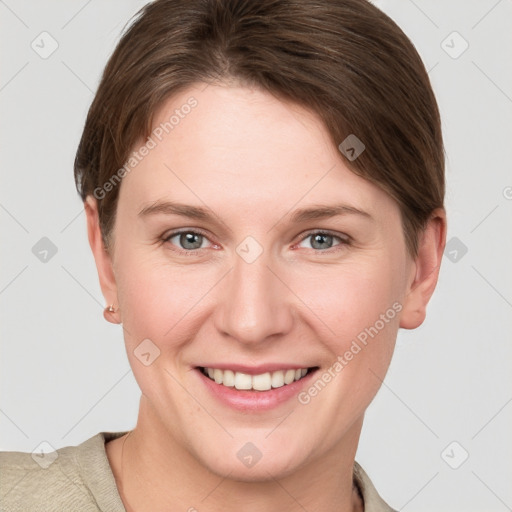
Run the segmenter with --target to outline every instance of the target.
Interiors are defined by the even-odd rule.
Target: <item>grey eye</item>
[[[315,233],[311,233],[303,238],[300,244],[303,244],[310,239],[309,246],[314,249],[320,251],[330,249],[335,246],[341,245],[347,242],[342,238],[338,236],[332,235],[326,232],[317,232]],[[337,242],[334,241],[337,240]]]
[[[186,250],[194,250],[202,248],[205,238],[202,234],[191,231],[185,231],[179,233],[171,234],[171,236],[167,237],[166,241],[170,242],[179,247]],[[179,239],[176,243],[172,240],[177,238]]]
[[[318,233],[316,234],[310,235],[312,242],[311,244],[313,248],[318,249],[324,249],[329,248],[333,246],[333,235],[323,234]]]
[[[199,234],[191,232],[185,233],[180,233],[180,243],[183,248],[192,250],[197,249],[201,247],[202,243],[203,236]]]

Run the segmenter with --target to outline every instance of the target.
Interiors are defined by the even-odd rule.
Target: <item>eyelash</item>
[[[313,230],[308,232],[298,241],[296,245],[301,243],[308,238],[318,234],[330,236],[339,241],[340,243],[330,248],[324,250],[312,249],[315,253],[332,253],[342,249],[346,246],[350,245],[351,241],[350,237],[346,235],[342,236],[331,231],[327,230]],[[199,229],[196,228],[192,229],[184,229],[172,232],[166,235],[162,239],[163,242],[170,242],[171,239],[178,235],[185,233],[198,234],[209,240],[207,234]],[[179,254],[194,255],[201,251],[202,249],[185,250],[175,246],[172,250],[178,252]]]

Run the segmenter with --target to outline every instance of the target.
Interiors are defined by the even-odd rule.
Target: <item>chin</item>
[[[276,479],[281,479],[295,472],[301,464],[291,462],[274,456],[272,460],[265,460],[264,454],[261,459],[252,466],[246,466],[237,459],[235,454],[235,458],[230,457],[230,461],[227,460],[219,464],[218,460],[206,465],[208,469],[215,474],[223,478],[227,477],[231,480],[249,483],[261,483]]]
[[[249,433],[245,436],[238,436],[225,444],[218,444],[210,449],[203,445],[200,452],[196,452],[196,458],[201,465],[219,477],[242,482],[263,482],[278,478],[283,478],[295,472],[306,463],[308,458],[303,445],[299,450],[293,442],[283,443],[281,439],[276,442],[267,439],[266,442],[256,440],[252,442],[247,439],[255,439],[259,436]]]

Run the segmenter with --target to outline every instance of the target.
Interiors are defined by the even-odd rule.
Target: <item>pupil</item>
[[[185,248],[190,249],[195,249],[200,248],[201,244],[200,236],[201,237],[203,236],[193,233],[188,232],[190,233],[188,233],[183,233],[180,238],[181,238],[180,241]],[[193,246],[191,246],[187,244],[191,244]]]
[[[331,235],[323,234],[315,234],[313,240],[313,247],[319,249],[323,248],[327,248],[325,246],[322,246],[322,244],[327,244],[328,249],[331,246],[332,242],[332,237]],[[331,243],[326,242],[328,239]],[[320,247],[316,246],[314,245],[320,245]]]

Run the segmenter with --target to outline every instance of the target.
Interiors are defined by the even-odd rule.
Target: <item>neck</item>
[[[268,471],[269,479],[250,482],[231,479],[226,475],[220,475],[211,471],[179,443],[149,411],[150,407],[142,397],[137,427],[126,436],[117,440],[120,444],[115,451],[111,448],[109,455],[118,487],[127,512],[140,512],[169,509],[186,511],[221,510],[228,512],[242,510],[249,512],[265,510],[270,512],[286,510],[292,511],[317,510],[344,512],[363,511],[363,503],[353,482],[353,465],[363,418],[347,433],[335,449],[285,476],[276,478]]]

